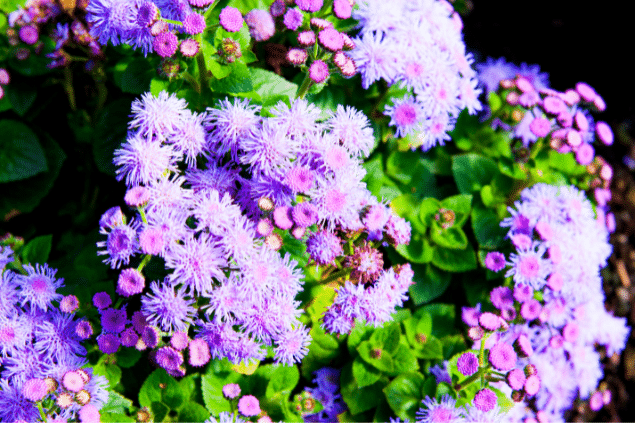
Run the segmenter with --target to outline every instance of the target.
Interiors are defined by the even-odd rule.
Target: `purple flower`
[[[337,18],[342,19],[349,19],[352,14],[352,8],[351,3],[347,0],[334,0],[333,5],[333,12]]]
[[[203,122],[205,115],[200,115],[186,110],[175,130],[170,133],[168,140],[174,147],[177,152],[185,156],[185,161],[190,168],[195,167],[197,157],[206,150],[207,146],[206,134],[203,126]]]
[[[267,40],[272,37],[275,32],[275,23],[271,15],[268,11],[257,9],[252,9],[245,17],[245,21],[250,29],[250,33],[253,39],[258,42]]]
[[[200,338],[192,340],[189,344],[189,364],[195,367],[199,367],[203,366],[209,362],[210,358],[210,350],[208,345],[206,341]]]
[[[260,110],[260,106],[250,105],[248,99],[240,99],[234,98],[233,103],[226,99],[221,101],[218,108],[207,108],[208,113],[206,120],[207,128],[210,132],[208,137],[212,145],[212,149],[217,151],[218,156],[230,151],[234,160],[237,160],[238,145],[239,140],[252,134],[258,128],[260,121],[260,117],[256,115]]]
[[[284,15],[283,22],[286,28],[292,31],[297,30],[302,24],[303,18],[303,14],[299,10],[294,8],[289,8]]]
[[[331,264],[336,257],[343,255],[343,251],[339,237],[332,233],[327,231],[321,231],[310,235],[306,242],[308,252],[312,260],[313,260],[320,264]]]
[[[175,34],[171,32],[164,32],[157,35],[154,39],[153,43],[153,47],[157,54],[163,58],[167,58],[172,57],[175,53],[178,47],[178,40]]]
[[[222,391],[224,396],[229,399],[233,399],[237,398],[240,394],[241,390],[239,385],[235,383],[230,383],[232,384],[227,384],[223,386]]]
[[[444,395],[440,401],[429,397],[427,397],[422,401],[423,407],[416,412],[417,422],[427,423],[460,421],[461,416],[460,413],[460,409],[456,407],[456,401],[448,395]]]
[[[120,340],[118,336],[114,334],[106,333],[97,337],[98,346],[101,352],[105,354],[114,354],[119,348],[120,344]]]
[[[168,346],[166,346],[159,349],[156,354],[155,359],[157,363],[163,368],[167,370],[176,370],[183,362],[183,357],[181,353],[173,348]]]
[[[107,308],[101,312],[101,323],[103,331],[108,332],[114,333],[118,333],[122,332],[125,328],[126,323],[128,323],[127,317],[125,309],[120,310],[111,308]]]
[[[35,402],[42,400],[48,393],[48,389],[47,384],[44,379],[32,378],[27,380],[24,384],[22,388],[22,394],[29,400]]]
[[[98,255],[105,255],[109,256],[103,262],[110,265],[113,269],[118,267],[122,264],[128,264],[131,258],[138,250],[138,243],[136,230],[140,222],[134,221],[129,224],[116,226],[108,232],[102,228],[100,233],[108,236],[106,241],[101,241],[96,244],[100,248],[106,249],[98,251]]]
[[[309,352],[308,347],[311,341],[308,328],[303,325],[298,325],[297,327],[277,335],[274,340],[277,345],[274,349],[274,358],[277,363],[282,363],[285,365],[292,365],[297,362],[300,363],[302,359]]]
[[[189,13],[183,21],[183,27],[186,33],[193,35],[202,33],[206,27],[205,18],[201,15],[197,13]]]
[[[180,158],[173,146],[161,144],[161,143],[144,137],[139,134],[134,134],[132,137],[128,138],[121,148],[115,151],[113,162],[117,168],[116,173],[117,180],[121,181],[125,178],[126,183],[130,188],[140,184],[148,184],[154,182],[158,179],[167,171],[176,171],[176,162]]]
[[[322,8],[323,4],[323,0],[296,0],[296,5],[302,10],[310,13],[314,13],[318,11]]]
[[[490,299],[495,307],[500,310],[507,308],[510,308],[514,306],[514,299],[512,295],[512,291],[507,287],[497,287],[492,290],[490,294]]]
[[[318,60],[313,61],[309,68],[309,76],[313,82],[319,84],[323,82],[327,79],[329,75],[329,71],[327,63],[323,61],[318,59]]]
[[[182,283],[189,292],[201,294],[212,290],[213,278],[222,279],[224,275],[221,269],[226,265],[226,261],[223,257],[222,251],[220,245],[209,235],[200,235],[198,239],[191,236],[183,240],[183,244],[175,244],[165,256],[166,267],[174,270],[169,276],[170,281],[174,283]]]
[[[238,411],[242,414],[247,417],[251,417],[260,414],[261,410],[260,408],[258,399],[252,395],[244,395],[238,402]]]
[[[177,98],[176,95],[161,91],[156,98],[150,93],[143,94],[140,100],[138,99],[132,102],[131,109],[132,113],[129,128],[138,128],[141,134],[151,139],[156,136],[160,138],[166,134],[177,129],[184,115],[187,105],[185,100]]]
[[[291,213],[294,223],[298,226],[304,228],[308,227],[318,222],[318,217],[317,208],[311,203],[304,202],[298,204],[293,208]]]
[[[478,359],[474,353],[470,352],[466,352],[460,356],[457,362],[457,367],[460,373],[466,376],[470,376],[477,371],[479,366]]]
[[[242,27],[244,22],[242,15],[238,9],[234,7],[225,7],[220,14],[220,24],[226,31],[231,32],[235,32],[239,31]]]
[[[512,369],[516,366],[517,356],[513,348],[510,344],[503,342],[499,342],[490,349],[489,354],[489,361],[492,365],[495,368],[502,371],[508,371]]]
[[[133,268],[129,268],[123,270],[120,274],[118,279],[117,292],[120,295],[127,297],[137,294],[141,293],[145,287],[145,279],[143,275],[137,270]]]
[[[184,288],[177,289],[174,284],[165,281],[162,283],[156,282],[152,282],[150,286],[152,294],[147,294],[142,297],[142,305],[141,310],[146,317],[147,323],[158,326],[163,330],[170,333],[174,331],[183,331],[187,329],[188,325],[192,323],[196,310],[192,305],[195,301],[186,296]]]
[[[474,398],[474,406],[478,409],[486,412],[492,410],[496,406],[497,400],[496,394],[491,390],[487,388],[478,391]]]
[[[51,305],[52,301],[58,301],[62,299],[62,295],[56,292],[57,289],[64,286],[63,279],[56,279],[55,275],[58,270],[49,268],[47,264],[42,265],[38,264],[34,267],[29,264],[24,266],[24,270],[28,273],[25,275],[16,275],[14,279],[15,285],[20,288],[19,295],[21,297],[20,301],[22,305],[29,303],[31,311],[38,309],[46,311]]]
[[[502,253],[498,252],[488,252],[485,259],[485,267],[490,270],[496,272],[500,271],[506,266],[505,257]]]

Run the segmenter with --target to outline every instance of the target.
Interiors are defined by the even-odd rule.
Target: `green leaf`
[[[271,398],[275,395],[281,395],[287,399],[291,392],[296,386],[300,379],[300,375],[297,366],[289,366],[277,365],[273,375],[267,384],[266,393],[266,398]]]
[[[464,194],[468,194],[479,190],[485,185],[489,183],[499,172],[497,164],[490,158],[475,154],[466,154],[462,155],[454,156],[452,162],[452,170],[456,184],[460,192]]]
[[[519,180],[525,180],[527,177],[527,175],[521,166],[517,162],[510,158],[505,157],[501,157],[498,162],[498,168],[502,174],[506,175],[514,179]]]
[[[422,265],[415,264],[411,266],[414,272],[413,280],[415,284],[410,286],[409,291],[411,298],[416,305],[427,303],[441,296],[449,286],[451,278],[451,274],[443,271],[430,264]]]
[[[199,404],[194,402],[190,402],[184,406],[179,413],[178,420],[180,422],[205,422],[210,416],[210,412],[206,408]]]
[[[451,272],[463,272],[477,268],[476,254],[472,246],[468,244],[466,249],[462,250],[458,250],[436,247],[434,249],[432,257],[432,263],[441,269]]]
[[[418,213],[420,221],[424,224],[426,228],[431,226],[435,219],[436,214],[438,213],[441,206],[440,200],[430,197],[424,199],[420,204]]]
[[[121,347],[116,354],[117,359],[117,363],[120,367],[125,368],[129,368],[135,365],[141,357],[142,353],[136,349],[127,347]]]
[[[150,374],[146,379],[141,387],[138,397],[139,403],[142,407],[150,407],[155,402],[162,402],[163,389],[172,381],[176,384],[176,382],[164,369],[160,368]]]
[[[424,382],[424,378],[422,374],[417,372],[410,372],[401,375],[396,378],[388,385],[383,390],[383,391],[390,407],[399,418],[404,420],[409,418],[412,422],[416,420],[416,413],[421,406],[422,396],[422,389]]]
[[[356,354],[357,348],[361,342],[368,340],[373,333],[374,329],[371,325],[367,325],[363,322],[359,321],[361,322],[357,322],[349,334],[347,338],[347,345],[349,353],[352,355]]]
[[[497,400],[497,405],[501,408],[503,413],[509,412],[515,405],[515,403],[508,396],[498,389],[491,386],[489,388],[496,394]]]
[[[231,73],[226,77],[222,79],[214,79],[210,81],[210,87],[213,91],[223,93],[243,93],[252,91],[254,88],[251,77],[250,70],[245,63],[235,62],[228,67],[230,67]]]
[[[152,412],[154,418],[153,421],[158,422],[162,422],[167,415],[169,411],[169,408],[164,404],[158,401],[155,401],[151,403],[150,407],[149,407]]]
[[[400,333],[400,325],[395,323],[391,323],[381,328],[376,329],[371,336],[369,340],[370,344],[375,348],[380,348],[392,354],[397,348],[399,343]]]
[[[361,358],[367,363],[383,372],[392,372],[394,368],[393,360],[390,353],[378,347],[374,346],[368,341],[364,341],[358,346],[357,350]]]
[[[28,57],[24,60],[18,60],[14,54],[10,55],[8,62],[12,69],[25,76],[31,76],[44,75],[52,72],[55,70],[48,67],[50,60],[46,55],[54,50],[55,45],[51,37],[40,37],[40,40],[44,42],[44,47],[39,54],[30,53]]]
[[[554,150],[549,150],[548,155],[548,162],[551,167],[560,171],[567,175],[576,176],[584,175],[586,172],[586,166],[581,165],[577,162],[573,153],[562,154]]]
[[[377,406],[378,399],[382,394],[382,388],[386,385],[387,379],[383,377],[377,382],[372,385],[363,387],[358,387],[352,374],[352,366],[349,362],[342,370],[340,379],[341,393],[342,397],[348,406],[350,411],[354,415],[369,410]]]
[[[25,245],[24,249],[22,251],[23,262],[33,264],[37,263],[42,264],[47,263],[52,246],[52,234],[35,238]]]
[[[455,305],[451,304],[434,303],[419,308],[415,314],[416,317],[420,317],[424,314],[429,314],[432,319],[432,335],[436,337],[442,337],[456,333],[455,327],[456,313]]]
[[[411,237],[409,244],[401,244],[394,248],[397,251],[410,262],[415,263],[428,263],[432,260],[433,254],[433,248],[428,242],[427,238],[422,238],[422,235],[418,233],[414,233]]]
[[[24,116],[33,104],[37,96],[37,90],[33,85],[20,82],[13,82],[6,87],[6,94],[11,104],[14,111],[20,116]]]
[[[359,356],[354,359],[352,366],[352,372],[356,382],[359,387],[369,386],[377,382],[381,376],[381,372],[374,367],[370,365],[363,360]]]
[[[162,394],[161,398],[163,403],[167,405],[170,409],[174,410],[178,410],[186,403],[188,399],[186,395],[182,390],[180,385],[175,379],[171,377],[162,389]]]
[[[393,151],[389,156],[386,163],[386,174],[387,174],[404,184],[409,184],[413,176],[413,169],[415,169],[418,164],[420,159],[420,155],[419,151],[414,152],[409,150],[405,152]]]
[[[263,69],[255,68],[249,68],[254,91],[257,93],[260,98],[262,103],[267,103],[267,99],[277,96],[282,96],[288,99],[289,101],[293,99],[298,89],[297,85],[274,73]]]
[[[222,387],[227,384],[232,383],[236,383],[243,377],[239,374],[234,372],[224,372],[220,373],[209,373],[202,376],[201,381],[201,386],[204,402],[207,408],[212,414],[217,415],[221,412],[227,411],[231,411],[231,404],[225,397],[222,392]]]
[[[10,120],[0,120],[0,133],[3,135],[0,138],[0,183],[16,181],[32,177],[37,174],[48,170],[47,162],[44,150],[40,144],[35,133],[21,122]]]
[[[122,376],[122,371],[120,367],[115,364],[110,363],[107,355],[102,355],[99,361],[93,368],[95,374],[103,376],[108,380],[110,386],[113,387],[117,385],[120,381]]]
[[[104,108],[95,120],[95,124],[93,142],[93,156],[98,169],[104,173],[114,176],[116,168],[113,163],[114,151],[119,148],[126,139],[128,128],[129,116],[131,108],[131,100],[123,98],[115,101],[109,104]]]
[[[440,203],[440,207],[451,210],[455,212],[455,219],[454,226],[461,227],[469,217],[471,208],[472,200],[472,195],[464,194],[444,198]]]
[[[443,349],[443,343],[437,338],[431,335],[430,335],[422,345],[418,348],[414,348],[414,354],[419,358],[424,359],[439,360],[444,358]]]
[[[380,199],[380,191],[383,186],[382,182],[384,175],[382,163],[383,157],[381,154],[376,154],[371,160],[367,160],[364,164],[364,167],[366,171],[366,174],[363,180],[366,184],[368,189],[376,198]]]
[[[482,248],[491,249],[497,249],[504,239],[506,234],[506,230],[500,226],[500,222],[494,210],[480,206],[475,206],[472,212],[471,224],[478,243]]]
[[[135,419],[124,414],[118,413],[104,412],[103,410],[99,410],[100,412],[100,422],[117,422],[126,423],[130,422],[133,423],[137,421]]]
[[[132,406],[133,402],[127,398],[116,392],[109,390],[108,393],[108,400],[103,406],[100,410],[100,412],[105,412],[117,414],[125,414]]]
[[[419,367],[417,359],[407,344],[403,340],[399,345],[397,349],[393,355],[393,363],[394,367],[391,376],[396,376],[403,373],[411,371],[416,371]]]
[[[462,250],[466,248],[468,242],[467,237],[461,228],[453,226],[443,230],[437,223],[431,231],[431,238],[438,246],[455,250]]]
[[[155,77],[151,79],[150,84],[150,91],[153,96],[158,96],[159,93],[163,91],[168,91],[168,88],[170,84],[170,81],[168,80]]]
[[[147,92],[150,88],[152,79],[156,76],[156,71],[145,58],[134,58],[129,62],[121,72],[119,76],[116,80],[118,85],[124,93],[141,94]]]
[[[340,354],[338,341],[334,335],[325,333],[324,329],[319,325],[313,325],[311,329],[310,334],[312,341],[309,347],[309,352],[306,357],[302,360],[301,369],[302,375],[308,379],[312,379],[312,373],[322,367],[327,365]]]

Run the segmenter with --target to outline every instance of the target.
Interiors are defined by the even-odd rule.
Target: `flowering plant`
[[[610,125],[594,116],[607,108],[603,98],[585,82],[565,91],[554,90],[538,67],[512,65],[501,59],[478,63],[463,41],[462,4],[436,0],[84,0],[72,1],[30,0],[23,4],[2,4],[0,52],[0,193],[0,209],[10,229],[0,243],[0,419],[18,421],[223,421],[560,421],[582,400],[595,412],[611,402],[612,392],[603,381],[602,357],[620,354],[630,331],[626,320],[605,309],[600,271],[613,251],[608,236],[617,226],[609,207],[613,167],[597,154],[615,141]],[[38,124],[52,117],[64,123],[59,129]],[[36,219],[46,210],[52,224]],[[60,209],[55,197],[69,200]]]

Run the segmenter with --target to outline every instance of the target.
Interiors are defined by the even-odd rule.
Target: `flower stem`
[[[339,279],[344,278],[350,274],[352,270],[351,268],[345,268],[341,270],[333,273],[324,279],[319,283],[324,284],[326,284],[330,282],[335,281]]]
[[[203,54],[203,49],[201,48],[196,57],[198,67],[200,88],[199,93],[202,93],[204,89],[209,88],[209,77],[208,72],[205,61],[205,58]],[[196,39],[201,46],[202,44],[202,34],[197,34]]]
[[[143,269],[148,263],[151,260],[152,256],[151,254],[146,254],[145,256],[137,268],[137,272],[141,272]]]
[[[304,79],[302,84],[298,90],[297,94],[296,95],[296,99],[299,98],[304,98],[305,96],[308,92],[313,82],[310,78],[308,72],[307,73]]]

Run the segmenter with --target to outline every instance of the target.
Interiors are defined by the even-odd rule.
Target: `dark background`
[[[571,88],[579,81],[587,82],[604,98],[608,109],[599,117],[612,124],[617,124],[634,117],[635,79],[633,74],[635,55],[633,44],[635,37],[635,9],[633,2],[597,1],[587,3],[561,0],[521,2],[493,0],[473,0],[471,10],[464,18],[464,39],[467,46],[476,56],[477,61],[483,61],[488,57],[503,57],[514,63],[540,64],[541,71],[549,73],[552,88],[560,90]]]
[[[615,248],[608,267],[603,271],[608,308],[620,316],[628,316],[631,327],[635,326],[635,290],[630,282],[635,280],[635,181],[632,173],[622,164],[625,154],[635,158],[635,109],[633,100],[635,96],[635,50],[632,45],[635,40],[635,7],[632,2],[599,2],[547,1],[517,2],[493,0],[473,0],[464,18],[464,39],[468,49],[474,54],[477,63],[492,58],[505,57],[508,62],[538,64],[542,72],[549,73],[552,88],[559,90],[571,89],[579,80],[591,84],[607,103],[607,110],[594,116],[609,123],[616,134],[616,142],[612,147],[598,148],[597,153],[605,157],[615,170],[611,208],[616,215],[618,228],[611,238]],[[566,417],[567,421],[635,421],[635,410],[630,399],[635,398],[635,343],[633,334],[622,357],[604,358],[605,379],[613,393],[614,402],[598,413],[593,413],[583,404],[577,403]],[[621,261],[627,271],[625,276],[616,270]]]

